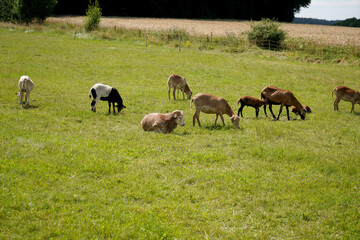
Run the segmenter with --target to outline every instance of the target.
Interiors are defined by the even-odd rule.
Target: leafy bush
[[[258,23],[256,24],[252,23],[250,27],[251,27],[251,30],[247,32],[249,42],[257,45],[258,46],[263,48],[276,49],[280,48],[282,44],[286,37],[286,32],[278,28],[280,24],[273,20],[267,19],[263,19]]]
[[[88,8],[86,12],[86,17],[84,21],[84,26],[86,31],[91,31],[97,29],[99,25],[102,14],[100,6],[97,0],[93,3],[90,0]]]
[[[36,19],[38,22],[42,22],[48,17],[52,15],[53,11],[54,8],[57,3],[57,0],[19,0],[19,5],[18,9],[19,19],[22,22],[29,23]]]
[[[6,22],[12,22],[16,21],[17,18],[18,20],[18,1],[16,0],[1,0],[0,3],[0,20]]]

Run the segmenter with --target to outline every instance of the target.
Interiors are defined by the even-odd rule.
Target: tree
[[[224,0],[220,1],[198,0],[183,0],[179,1],[165,0],[125,0],[121,1],[117,0],[101,0],[103,15],[108,16],[154,17],[179,18],[214,19],[247,19],[260,20],[263,18],[277,19],[279,21],[286,21],[291,22],[294,17],[294,13],[299,12],[301,8],[309,6],[311,0]],[[75,14],[80,15],[84,13],[87,7],[86,0],[78,0],[74,1],[68,0],[59,0],[59,4],[55,9],[55,14]]]
[[[99,25],[101,19],[101,15],[102,15],[100,6],[97,0],[93,3],[90,1],[88,8],[86,12],[86,16],[87,16],[84,21],[85,30],[87,31],[91,31],[97,29]]]
[[[19,18],[21,22],[29,23],[36,19],[38,22],[42,22],[48,17],[52,15],[53,11],[54,8],[57,2],[57,0],[19,0]]]

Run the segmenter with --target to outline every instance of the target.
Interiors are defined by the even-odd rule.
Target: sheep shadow
[[[30,105],[28,106],[22,106],[22,108],[27,110],[28,109],[36,109],[40,107],[37,105]]]
[[[207,130],[212,131],[226,130],[237,129],[235,126],[231,125],[224,125],[226,126],[220,125],[213,125],[211,126],[203,126],[199,127]],[[239,129],[242,129],[241,125]]]

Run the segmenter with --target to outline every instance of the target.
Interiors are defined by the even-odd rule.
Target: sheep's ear
[[[307,113],[308,112],[306,108],[303,108],[303,110]]]

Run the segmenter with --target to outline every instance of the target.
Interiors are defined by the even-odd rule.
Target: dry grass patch
[[[153,31],[177,29],[186,30],[190,35],[226,36],[230,34],[241,35],[250,29],[250,23],[247,21],[216,21],[198,20],[176,19],[135,18],[103,17],[100,23],[100,27],[111,28],[115,28],[136,29],[149,30]],[[314,25],[298,24],[282,23],[281,28],[288,32],[290,37],[302,38],[315,41],[327,45],[345,45],[360,46],[360,28],[356,28],[333,26],[326,26]],[[47,19],[48,22],[61,23],[70,23],[80,25],[83,23],[83,17],[55,17]]]

